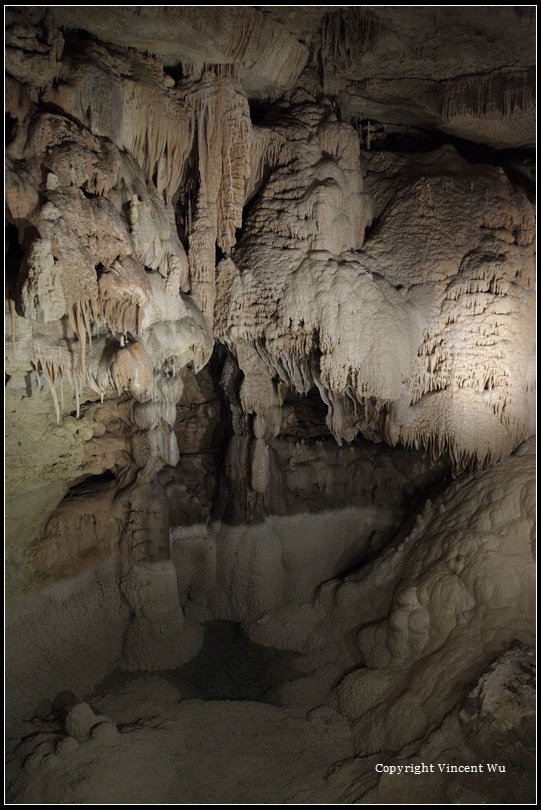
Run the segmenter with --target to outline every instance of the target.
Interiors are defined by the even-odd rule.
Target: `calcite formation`
[[[531,801],[535,386],[535,230],[533,13],[529,7],[12,7],[6,8],[6,395],[9,795],[12,802],[370,802]],[[405,777],[401,788],[377,762],[399,767],[439,758],[490,758],[493,746],[514,770],[506,783]]]
[[[280,383],[305,393],[316,384],[328,406],[327,422],[338,441],[350,440],[359,432],[397,443],[430,448],[436,457],[446,448],[459,471],[473,461],[484,465],[507,454],[531,433],[533,373],[532,332],[534,297],[532,291],[534,222],[530,204],[499,172],[468,166],[450,147],[416,161],[376,155],[368,161],[369,191],[361,191],[358,149],[352,131],[317,111],[303,104],[302,122],[291,124],[270,179],[249,215],[238,248],[218,268],[217,333],[234,348],[245,376],[242,387],[245,409],[264,417],[273,403],[280,404]],[[364,230],[377,216],[377,231],[360,250]],[[298,172],[311,179],[301,185]],[[270,283],[267,267],[274,267]],[[333,151],[342,157],[332,161]]]

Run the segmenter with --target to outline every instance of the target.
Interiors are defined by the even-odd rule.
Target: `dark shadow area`
[[[18,123],[16,118],[12,117],[9,113],[5,112],[5,145],[7,146],[14,138],[17,132]]]
[[[389,152],[407,154],[431,152],[447,144],[452,145],[461,157],[471,164],[483,164],[502,168],[511,181],[524,189],[531,202],[535,202],[536,176],[536,160],[535,151],[526,147],[499,149],[480,143],[458,138],[448,134],[434,130],[419,130],[392,132],[387,131],[384,124],[372,120],[356,118],[350,122],[358,130],[361,141],[361,147],[365,148],[370,125],[370,152]],[[367,237],[374,235],[378,222],[375,220],[367,231]]]
[[[24,252],[19,242],[18,228],[13,223],[6,222],[5,243],[6,248],[5,259],[5,287],[6,297],[16,301],[17,282],[19,271],[22,264]]]
[[[175,669],[157,672],[128,672],[117,669],[101,681],[94,691],[94,695],[99,695],[121,687],[142,676],[164,678],[177,688],[183,699],[254,701],[272,703],[272,699],[267,699],[267,693],[280,684],[303,675],[296,665],[299,657],[297,653],[261,646],[249,640],[242,631],[240,624],[231,621],[215,620],[206,623],[203,645],[198,655],[187,663]]]
[[[250,641],[243,633],[239,624],[234,622],[217,620],[206,623],[203,647],[197,656],[185,665],[162,674],[182,692],[186,691],[186,687],[200,698],[207,700],[242,700],[266,702],[265,697],[266,693],[277,685],[300,675],[295,663],[298,657],[296,653],[261,646]]]
[[[183,72],[182,63],[178,62],[173,65],[163,65],[163,72],[174,80],[176,85],[183,77]]]
[[[111,487],[117,478],[112,470],[107,470],[100,474],[87,476],[83,481],[77,483],[69,489],[64,498],[66,500],[81,497],[90,494],[95,494]]]

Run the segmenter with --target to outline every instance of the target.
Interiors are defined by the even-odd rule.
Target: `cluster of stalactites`
[[[45,98],[86,126],[94,135],[105,137],[134,157],[143,170],[147,181],[153,183],[169,209],[174,195],[180,186],[185,163],[191,149],[194,129],[193,106],[184,94],[173,89],[159,62],[151,57],[121,49],[107,48],[90,41],[82,44],[78,51],[65,54],[60,82],[48,88]]]
[[[80,83],[75,73],[71,90],[58,91],[58,107],[67,114],[42,112],[22,89],[18,93],[12,83],[8,101],[18,124],[18,137],[9,147],[8,213],[26,249],[16,283],[13,322],[20,316],[33,325],[26,354],[41,382],[45,379],[50,389],[58,422],[62,420],[67,392],[74,395],[78,417],[82,400],[89,388],[103,398],[111,393],[127,394],[139,403],[154,402],[154,417],[162,410],[170,423],[171,409],[183,392],[178,383],[180,371],[188,362],[199,368],[209,359],[213,343],[197,307],[181,293],[188,291],[188,260],[166,206],[167,202],[156,186],[160,173],[148,179],[149,167],[113,143],[117,109],[108,107],[107,96],[95,95],[85,114],[94,124],[94,134],[77,121],[74,89],[90,93],[84,72]],[[103,65],[93,64],[103,80]],[[162,147],[169,155],[170,145]]]
[[[353,65],[358,64],[365,51],[371,47],[379,33],[381,26],[381,20],[371,11],[356,7],[351,7],[346,10],[339,10],[328,13],[323,19],[319,33],[318,53],[322,70],[322,82],[325,93],[335,95],[340,89],[340,75],[344,76]]]
[[[189,240],[190,274],[194,291],[194,297],[212,329],[215,295],[216,243],[225,254],[229,254],[235,243],[236,229],[242,225],[242,215],[250,164],[251,135],[252,131],[247,100],[232,82],[228,72],[222,65],[215,68],[207,68],[200,82],[196,99],[196,136],[199,179],[193,226]]]
[[[390,400],[377,396],[371,386],[349,383],[343,388],[335,390],[322,374],[319,357],[286,352],[276,356],[263,341],[257,340],[252,343],[238,341],[231,345],[244,376],[240,391],[240,402],[245,413],[254,415],[254,434],[260,447],[257,454],[258,465],[254,480],[264,481],[262,446],[267,444],[280,432],[282,403],[287,389],[306,395],[315,386],[327,408],[326,425],[339,445],[353,441],[360,434],[373,441],[382,441],[428,452],[435,463],[444,453],[448,454],[456,476],[466,469],[483,468],[495,463],[519,445],[529,433],[529,426],[522,416],[523,403],[516,401],[517,392],[505,378],[502,386],[494,387],[501,381],[480,371],[477,381],[470,375],[459,376],[452,384],[436,384],[432,378],[426,381],[426,388],[420,399],[410,405],[402,399]],[[536,385],[533,379],[524,382],[524,395]],[[496,421],[491,422],[485,414],[488,405]],[[455,407],[451,410],[446,399],[454,395]],[[442,392],[443,399],[431,398],[436,392]]]
[[[535,106],[535,77],[533,68],[499,70],[488,74],[460,77],[446,82],[442,110],[442,119],[447,120],[460,116],[491,117],[510,117],[518,111],[532,111]]]
[[[47,98],[88,127],[93,134],[106,137],[133,156],[143,170],[147,183],[155,186],[165,205],[170,219],[174,220],[174,205],[179,196],[190,197],[187,230],[190,243],[190,271],[200,306],[211,324],[214,296],[214,274],[216,243],[227,255],[235,243],[235,230],[241,226],[246,183],[250,168],[251,126],[247,99],[237,84],[234,67],[230,65],[205,65],[195,70],[185,69],[182,81],[177,85],[165,74],[159,62],[138,53],[89,44],[66,65],[64,82],[50,89]],[[191,186],[192,194],[185,192]]]
[[[65,409],[65,396],[71,393],[75,400],[77,419],[80,414],[80,405],[86,388],[94,392],[102,399],[113,392],[118,396],[127,395],[137,403],[153,403],[153,419],[161,416],[171,423],[171,411],[182,395],[181,371],[190,362],[197,371],[208,361],[212,348],[212,341],[200,326],[196,326],[186,318],[179,322],[159,323],[150,328],[137,340],[131,335],[92,335],[92,326],[87,330],[88,346],[82,333],[87,329],[86,318],[92,318],[89,309],[78,307],[71,317],[74,328],[79,328],[78,339],[51,339],[50,334],[33,338],[31,362],[39,383],[43,377],[49,387],[53,401],[57,422],[61,422]]]

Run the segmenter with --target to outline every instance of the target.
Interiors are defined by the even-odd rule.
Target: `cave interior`
[[[535,794],[535,8],[531,6],[34,6],[9,6],[5,8],[6,84],[5,462],[6,539],[6,799],[23,804],[533,803]]]

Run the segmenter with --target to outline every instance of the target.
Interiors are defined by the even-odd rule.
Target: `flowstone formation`
[[[6,391],[8,796],[13,803],[346,802],[529,802],[533,796],[535,427],[535,226],[533,13],[530,8],[178,7],[13,7],[6,10]],[[482,761],[495,767],[467,778],[448,768]]]

